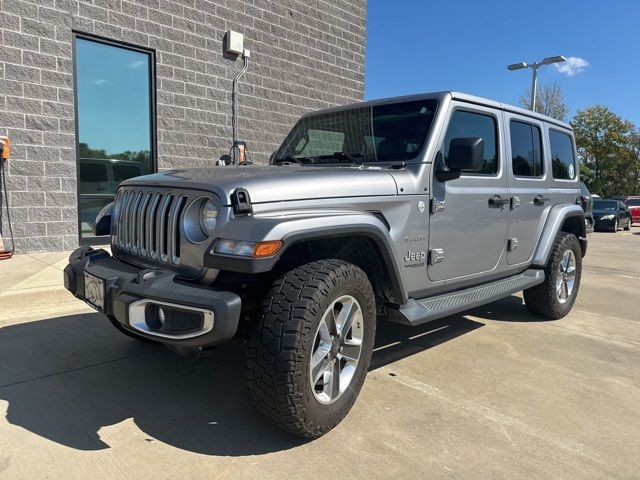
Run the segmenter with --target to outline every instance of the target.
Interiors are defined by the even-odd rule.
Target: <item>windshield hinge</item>
[[[235,215],[248,215],[253,213],[252,205],[249,194],[247,190],[243,188],[236,188],[230,195],[232,207]]]
[[[443,199],[442,201],[434,197],[433,196],[430,200],[430,213],[433,214],[444,210],[446,205],[446,203]]]

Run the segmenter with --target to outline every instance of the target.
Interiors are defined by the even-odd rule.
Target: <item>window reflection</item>
[[[78,143],[77,148],[79,159],[78,179],[80,192],[79,211],[82,239],[93,237],[91,224],[102,207],[112,201],[118,184],[123,180],[153,172],[152,143],[151,54],[146,52],[76,37],[75,42],[75,59]]]

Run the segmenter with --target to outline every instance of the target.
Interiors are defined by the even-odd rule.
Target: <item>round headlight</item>
[[[202,229],[203,233],[209,237],[213,236],[217,225],[218,213],[217,209],[215,205],[211,200],[208,200],[202,204],[200,215],[200,225]]]

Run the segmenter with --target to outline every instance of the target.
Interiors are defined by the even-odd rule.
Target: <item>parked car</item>
[[[595,230],[606,230],[616,232],[621,225],[625,230],[629,230],[632,224],[631,213],[625,204],[618,200],[612,199],[594,199],[593,206],[594,226]]]
[[[102,159],[80,158],[79,166],[80,179],[79,184],[80,220],[81,228],[85,234],[91,233],[91,226],[101,209],[113,201],[117,187],[125,179],[142,175],[148,172],[143,163],[116,159]]]
[[[594,229],[593,204],[593,197],[584,183],[580,182],[581,199],[581,203],[583,210],[585,213],[585,221],[587,233],[593,233]]]
[[[236,165],[171,171],[125,180],[118,189],[113,207],[101,210],[95,229],[110,225],[112,254],[85,246],[74,251],[64,272],[65,288],[109,318],[115,327],[130,337],[164,343],[176,351],[190,356],[237,335],[249,336],[246,371],[250,397],[259,411],[290,432],[306,437],[322,436],[344,418],[356,400],[369,368],[378,318],[415,326],[523,291],[527,309],[545,318],[558,319],[570,312],[580,287],[582,259],[587,248],[584,212],[574,201],[580,193],[574,136],[570,125],[528,110],[461,93],[443,92],[361,103],[303,115],[267,165]]]
[[[626,199],[624,203],[628,208],[631,214],[633,224],[634,223],[640,223],[640,196],[631,196]]]

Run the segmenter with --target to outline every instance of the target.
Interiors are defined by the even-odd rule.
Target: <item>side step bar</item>
[[[544,272],[538,269],[530,269],[520,274],[482,285],[422,299],[410,299],[406,304],[401,306],[390,316],[390,320],[413,326],[428,322],[495,301],[543,282],[545,277]]]

